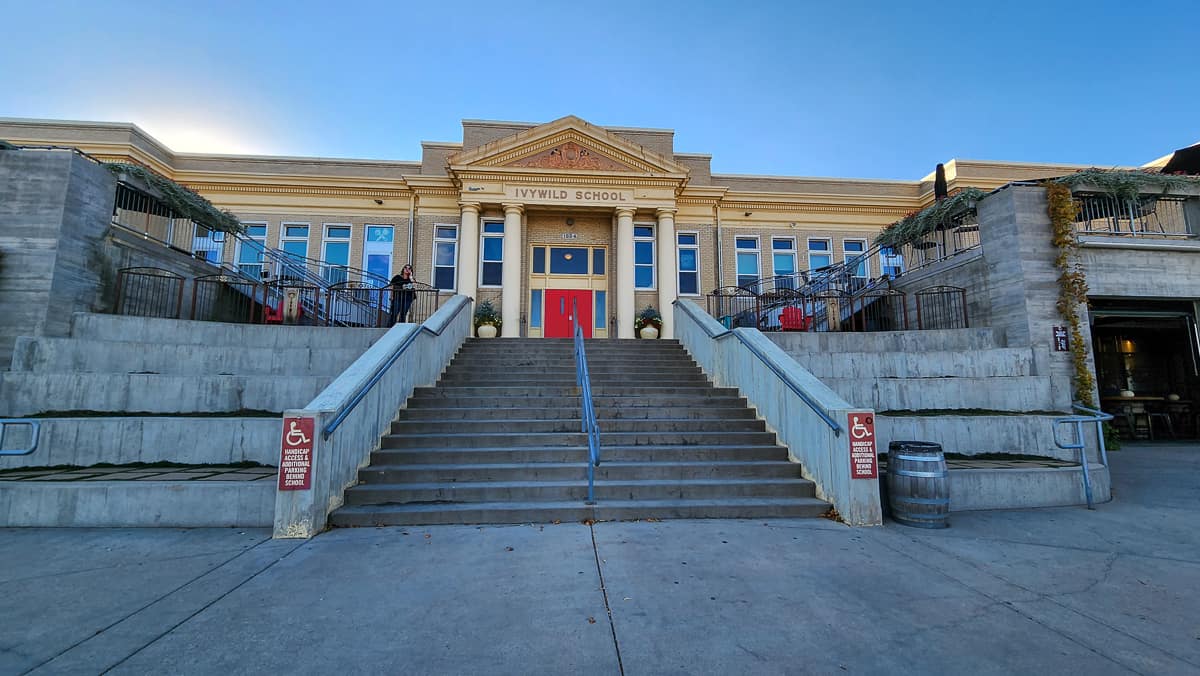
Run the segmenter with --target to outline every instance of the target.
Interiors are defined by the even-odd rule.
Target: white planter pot
[[[655,327],[651,326],[646,326],[640,329],[640,337],[644,339],[656,339],[659,335],[659,331]]]
[[[477,327],[476,333],[479,338],[495,338],[497,335],[497,329],[494,325],[484,324]]]

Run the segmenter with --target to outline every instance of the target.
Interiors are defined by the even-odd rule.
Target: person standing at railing
[[[392,292],[392,299],[390,316],[391,324],[408,322],[408,315],[415,297],[414,272],[411,264],[405,264],[399,273],[392,278],[390,284]]]

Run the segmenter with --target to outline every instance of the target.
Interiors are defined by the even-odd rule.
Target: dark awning
[[[1177,150],[1173,154],[1167,164],[1162,167],[1161,172],[1165,174],[1175,174],[1200,175],[1200,144],[1196,144],[1191,146]]]

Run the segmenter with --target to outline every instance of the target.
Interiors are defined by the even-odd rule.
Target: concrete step
[[[920,353],[926,351],[976,351],[1004,347],[1001,337],[992,328],[969,328],[944,330],[875,332],[867,333],[832,332],[767,332],[762,334],[778,345],[787,353],[823,353],[884,352]]]
[[[12,372],[59,373],[105,373],[187,375],[193,376],[231,374],[244,375],[302,375],[336,377],[362,354],[364,348],[266,348],[249,345],[237,347],[171,343],[151,343],[135,341],[106,341],[72,338],[18,337],[15,343],[12,364]]]
[[[513,463],[496,463],[480,464],[466,463],[415,465],[373,465],[359,470],[359,482],[366,484],[388,484],[453,482],[574,481],[587,476],[586,450],[578,454],[579,462]],[[754,478],[781,478],[794,479],[800,476],[800,465],[786,461],[702,461],[624,462],[603,460],[594,472],[597,478],[615,481],[650,480],[672,480]]]
[[[321,376],[197,376],[87,373],[73,374],[13,373],[0,373],[0,417],[21,417],[57,411],[86,411],[134,414],[141,413],[214,413],[248,411],[280,412],[289,408],[301,408],[314,398],[333,378]]]
[[[501,421],[521,419],[539,419],[544,420],[567,419],[580,416],[581,408],[577,399],[573,406],[553,407],[542,406],[525,408],[507,407],[462,407],[410,408],[402,409],[399,414],[399,420],[453,421],[458,420],[486,420]],[[678,406],[604,407],[596,407],[596,415],[603,430],[606,421],[620,420],[663,419],[687,420],[710,419],[755,419],[755,411],[744,406]]]
[[[385,435],[381,440],[381,448],[421,448],[426,449],[449,448],[556,446],[569,446],[586,447],[586,437],[581,433],[511,433],[498,432],[489,434],[423,434]],[[652,445],[657,446],[676,444],[683,445],[748,445],[777,443],[775,435],[769,432],[608,432],[601,435],[601,445],[626,446]]]
[[[552,463],[579,462],[586,457],[587,449],[576,446],[547,446],[543,447],[516,447],[453,449],[384,449],[374,452],[371,457],[372,466],[411,464],[444,464],[450,462],[478,464]],[[777,445],[717,445],[695,446],[668,445],[660,446],[602,446],[602,464],[621,462],[700,462],[723,461],[784,461],[788,459],[787,449]]]
[[[916,353],[873,353],[863,352],[841,353],[797,353],[791,354],[800,365],[819,378],[910,378],[1026,376],[1033,372],[1033,352],[1027,348],[995,348],[968,352],[954,351],[924,351]]]
[[[978,409],[1016,412],[1053,409],[1050,376],[1015,376],[984,378],[886,378],[864,379],[832,378],[823,379],[824,383],[853,405],[878,411],[899,410],[916,411],[946,409]]]
[[[502,362],[490,362],[483,360],[473,360],[469,362],[455,360],[446,368],[447,373],[479,371],[531,372],[549,374],[575,374],[576,368],[574,360],[564,362],[550,361],[542,361],[534,363],[518,360]],[[638,373],[702,374],[701,368],[694,364],[682,363],[676,360],[663,360],[658,362],[635,360],[617,364],[589,360],[589,371],[593,374],[638,372]]]
[[[331,327],[257,325],[151,318],[89,313],[75,313],[72,318],[71,337],[103,341],[127,341],[166,344],[188,344],[240,348],[247,345],[264,348],[358,349],[362,352],[385,333],[387,329],[366,329]]]
[[[439,385],[458,387],[481,385],[486,386],[499,383],[509,386],[529,385],[554,386],[574,385],[577,378],[576,373],[552,374],[542,374],[527,371],[489,372],[480,370],[466,373],[447,373],[438,381]],[[647,384],[655,386],[696,386],[709,384],[709,380],[702,374],[689,374],[685,375],[627,372],[615,373],[590,374],[590,381],[593,387]]]
[[[344,526],[465,524],[544,523],[592,520],[735,518],[752,519],[818,517],[828,512],[829,504],[815,498],[796,497],[792,498],[750,498],[639,500],[609,500],[590,506],[577,501],[532,502],[446,503],[431,504],[346,506],[334,512],[329,519],[332,526]]]
[[[578,473],[574,480],[554,481],[503,481],[485,482],[378,484],[359,485],[346,490],[346,505],[371,505],[446,502],[476,502],[582,501],[587,499],[587,481],[578,479]],[[802,479],[652,480],[601,480],[597,478],[594,485],[594,496],[597,501],[614,500],[710,499],[745,497],[762,498],[814,497],[813,483]]]
[[[544,419],[473,420],[399,420],[392,423],[391,434],[430,434],[467,433],[485,434],[501,430],[510,433],[565,433],[578,432],[581,428],[581,417],[570,418]],[[663,419],[641,418],[620,420],[608,419],[600,426],[602,434],[622,432],[699,432],[703,431],[746,432],[766,431],[765,422],[754,418],[730,419]],[[574,411],[578,417],[581,411]]]
[[[580,396],[578,388],[573,385],[539,387],[535,386],[516,386],[441,385],[434,387],[419,387],[414,390],[414,397],[447,397],[451,398],[472,397],[490,397],[495,399],[511,397],[555,397],[559,398]],[[721,388],[703,384],[684,384],[668,386],[647,385],[629,386],[620,386],[604,384],[597,384],[592,387],[593,397],[653,397],[661,395],[666,396],[716,396],[721,397],[736,396],[737,392],[736,388]]]
[[[524,409],[542,407],[579,408],[581,399],[577,394],[544,396],[530,395],[496,397],[492,396],[461,396],[453,392],[448,393],[434,388],[418,388],[426,391],[417,393],[406,402],[406,409],[435,408],[472,408],[483,407]],[[673,395],[661,394],[650,397],[626,396],[594,396],[593,401],[596,410],[632,410],[640,408],[671,407],[683,406],[690,407],[734,407],[747,405],[746,400],[722,387],[723,392],[709,395],[709,391],[699,391]]]

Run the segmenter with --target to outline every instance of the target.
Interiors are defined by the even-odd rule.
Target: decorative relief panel
[[[618,171],[635,171],[632,167],[572,141],[568,141],[531,156],[508,163],[504,166],[552,169],[564,169]]]

